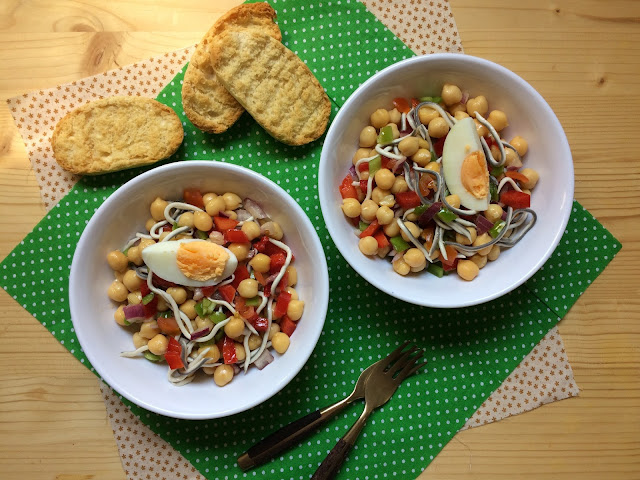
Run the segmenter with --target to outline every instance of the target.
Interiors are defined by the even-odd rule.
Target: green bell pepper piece
[[[359,225],[359,229],[361,232],[365,230],[369,225],[369,224],[360,220]]]
[[[427,268],[427,272],[428,272],[438,277],[438,278],[442,278],[444,275],[444,269],[440,265],[434,264],[430,264]]]
[[[153,299],[155,295],[153,292],[146,295],[142,298],[142,304],[145,305],[149,304]]]
[[[446,208],[443,207],[437,214],[437,215],[441,220],[445,222],[449,222],[455,220],[455,218],[457,218],[456,214],[455,214]]]
[[[491,199],[491,201],[495,201],[497,202],[499,198],[498,194],[497,185],[494,185],[496,184],[490,182],[490,187],[489,187]]]
[[[158,362],[162,360],[163,358],[162,356],[156,355],[152,353],[149,351],[145,351],[143,354],[144,357],[148,360],[154,362]]]
[[[260,296],[256,296],[252,298],[246,300],[245,304],[248,306],[252,306],[255,307],[260,305],[262,301],[262,299]]]
[[[380,170],[381,166],[381,158],[378,154],[373,160],[369,161],[369,175],[370,177],[374,176],[376,172]]]
[[[399,253],[404,251],[411,247],[410,246],[409,243],[404,240],[401,236],[398,236],[390,238],[390,242],[395,251]]]
[[[197,238],[205,240],[209,238],[209,236],[206,232],[199,230],[197,230],[196,233]]]
[[[419,98],[420,102],[427,102],[440,103],[442,100],[443,99],[439,96],[424,96]]]
[[[391,126],[389,125],[388,125],[381,128],[377,139],[377,143],[382,144],[387,144],[392,142],[394,138],[393,137],[393,131]]]
[[[495,222],[493,227],[489,230],[489,234],[490,234],[492,238],[496,238],[501,232],[505,226],[506,222],[502,220],[499,220]]]
[[[498,177],[504,173],[504,166],[495,166],[497,167],[493,167],[490,173],[493,176],[497,178]]]
[[[226,314],[222,312],[213,312],[207,317],[215,324],[219,323],[227,318]]]

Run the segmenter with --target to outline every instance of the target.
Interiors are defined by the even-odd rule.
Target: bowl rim
[[[434,308],[459,308],[483,304],[500,297],[514,290],[531,278],[551,256],[557,247],[567,226],[572,209],[574,193],[575,178],[571,150],[564,130],[554,111],[538,91],[521,77],[504,66],[483,58],[461,53],[434,53],[425,55],[411,57],[395,63],[381,70],[362,83],[346,100],[333,120],[326,135],[320,160],[318,179],[320,204],[323,217],[331,238],[343,257],[362,278],[386,294],[415,305]],[[431,63],[441,61],[466,62],[495,72],[506,77],[524,89],[542,108],[558,133],[562,150],[558,152],[559,156],[569,159],[569,167],[571,174],[566,185],[566,196],[571,198],[565,202],[563,209],[558,212],[561,220],[558,228],[544,253],[525,275],[507,287],[473,300],[465,300],[460,296],[460,301],[452,303],[435,298],[428,300],[411,297],[400,289],[392,292],[383,281],[382,275],[371,278],[348,253],[341,241],[335,242],[336,233],[332,227],[332,222],[325,220],[336,213],[331,208],[331,197],[326,197],[323,185],[330,181],[329,162],[330,150],[324,146],[336,144],[335,137],[340,134],[336,126],[343,117],[352,110],[351,106],[361,98],[370,86],[391,72],[416,63]]]
[[[294,210],[290,215],[297,216],[308,232],[312,232],[311,238],[304,238],[304,244],[311,244],[311,248],[316,251],[324,251],[315,228],[304,211],[291,195],[269,178],[245,167],[221,161],[209,160],[191,160],[184,162],[176,162],[154,168],[134,177],[122,185],[103,202],[93,215],[85,227],[76,246],[69,274],[69,300],[70,314],[74,329],[82,350],[100,378],[121,395],[133,403],[146,410],[172,418],[191,420],[203,420],[227,417],[250,409],[266,401],[284,389],[305,366],[316,347],[322,333],[328,308],[329,294],[329,284],[328,271],[324,255],[312,260],[318,267],[314,273],[314,299],[319,300],[316,312],[317,324],[312,332],[314,336],[306,339],[309,343],[307,349],[302,352],[300,364],[292,369],[278,382],[273,385],[278,387],[249,396],[250,401],[246,403],[219,413],[194,413],[165,410],[129,392],[108,369],[103,367],[91,348],[84,347],[91,345],[83,327],[78,328],[78,309],[81,296],[71,294],[78,289],[73,287],[82,268],[81,253],[90,247],[91,239],[87,233],[100,224],[102,213],[110,208],[117,198],[124,194],[132,192],[159,173],[190,168],[208,168],[220,171],[220,169],[245,177],[249,183],[261,183],[271,190],[279,191],[282,196],[291,200],[285,205]]]

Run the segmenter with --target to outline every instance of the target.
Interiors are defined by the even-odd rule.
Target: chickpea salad
[[[150,216],[143,232],[136,233],[121,250],[110,251],[106,259],[116,278],[108,289],[108,297],[119,305],[114,315],[116,323],[131,330],[134,350],[120,353],[125,357],[143,357],[152,362],[167,363],[169,381],[178,387],[194,380],[198,371],[211,376],[218,386],[224,386],[242,371],[247,372],[252,365],[261,370],[274,360],[270,348],[283,355],[289,347],[291,337],[303,313],[304,302],[299,299],[296,291],[297,275],[292,251],[283,240],[283,231],[279,224],[270,219],[258,203],[230,192],[221,195],[211,192],[202,194],[197,188],[184,189],[182,202],[156,198],[150,206]]]
[[[520,136],[515,136],[508,142],[500,136],[509,124],[504,111],[490,110],[487,99],[482,95],[472,97],[455,85],[445,83],[439,96],[416,99],[394,98],[392,109],[379,108],[370,115],[370,124],[361,130],[358,148],[352,160],[352,165],[339,187],[344,215],[353,225],[359,238],[359,249],[364,255],[390,259],[394,271],[401,275],[426,271],[439,277],[454,271],[467,282],[475,279],[487,262],[498,259],[502,249],[513,247],[533,226],[538,218],[530,206],[531,193],[539,179],[539,173],[530,168],[521,168],[528,149],[528,142]]]

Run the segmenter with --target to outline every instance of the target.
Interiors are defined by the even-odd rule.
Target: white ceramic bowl
[[[572,155],[565,134],[555,114],[539,93],[520,77],[502,66],[480,58],[459,54],[433,54],[410,58],[386,68],[361,85],[348,99],[337,115],[327,134],[321,158],[319,176],[319,194],[323,215],[332,239],[349,264],[365,279],[379,289],[396,298],[418,305],[447,308],[479,304],[497,298],[516,288],[533,275],[551,255],[564,232],[572,207],[574,183]],[[472,282],[464,281],[454,274],[440,279],[427,273],[403,277],[393,272],[390,261],[377,258],[368,258],[360,252],[353,228],[341,212],[340,206],[342,202],[338,187],[351,165],[351,159],[358,146],[359,133],[364,126],[369,125],[369,116],[378,108],[392,109],[392,100],[396,97],[408,98],[439,94],[444,83],[455,83],[472,96],[485,95],[491,108],[506,112],[510,126],[502,134],[509,140],[517,134],[528,140],[529,149],[523,164],[540,172],[540,181],[533,191],[531,207],[537,212],[538,222],[516,246],[503,252],[497,261],[489,263]]]
[[[70,309],[75,330],[84,352],[101,377],[119,393],[141,407],[166,416],[188,419],[204,419],[221,417],[244,411],[266,400],[284,388],[302,368],[313,351],[323,328],[328,302],[328,275],[322,247],[315,230],[305,213],[287,193],[268,179],[250,170],[226,163],[209,161],[190,161],[170,164],[149,171],[131,180],[109,197],[90,220],[77,246],[70,273]],[[198,187],[201,191],[232,192],[254,199],[282,226],[287,244],[293,249],[298,275],[297,291],[305,303],[305,311],[292,338],[289,349],[282,357],[273,351],[276,360],[261,371],[254,368],[235,377],[231,383],[222,388],[216,386],[208,375],[180,388],[166,381],[167,365],[153,363],[141,358],[132,359],[120,357],[119,352],[133,350],[132,332],[116,324],[113,318],[116,306],[107,296],[107,288],[113,280],[113,274],[106,262],[107,252],[121,247],[136,231],[143,231],[145,222],[149,217],[149,204],[158,196],[168,199],[181,199],[184,187]]]

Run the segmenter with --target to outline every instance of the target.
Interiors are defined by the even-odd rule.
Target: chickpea
[[[297,271],[296,267],[290,265],[286,270],[288,281],[288,286],[295,286],[297,283],[298,278]]]
[[[390,190],[393,185],[395,181],[395,176],[389,169],[385,168],[380,168],[375,174],[374,178],[377,185],[380,189],[385,190]]]
[[[127,298],[129,292],[125,285],[121,282],[115,279],[109,287],[107,293],[109,298],[117,302],[124,302]]]
[[[353,157],[352,156],[352,161],[353,165],[356,165],[359,160],[370,157],[369,150],[368,148],[359,148],[355,153]]]
[[[513,150],[507,147],[505,147],[506,158],[505,159],[505,166],[509,167],[511,166],[520,168],[521,166],[522,168],[522,162],[520,158],[517,153]]]
[[[137,246],[131,246],[127,251],[127,257],[129,261],[129,262],[133,263],[137,266],[141,266],[143,262],[143,261],[140,248]]]
[[[400,141],[398,145],[401,154],[405,156],[410,157],[414,155],[420,148],[418,138],[411,136],[412,137],[407,137]]]
[[[231,338],[236,338],[242,335],[245,327],[244,321],[240,317],[236,315],[231,318],[228,323],[224,326],[224,330],[225,334]]]
[[[404,192],[408,191],[408,186],[403,176],[399,176],[395,177],[393,186],[391,188],[391,193],[395,194]]]
[[[419,109],[418,113],[419,119],[422,124],[427,125],[435,118],[437,118],[441,115],[434,109],[430,107],[424,106]]]
[[[368,236],[360,239],[358,245],[361,252],[365,255],[369,256],[377,254],[378,245],[377,241],[373,236]]]
[[[266,235],[275,240],[281,240],[284,234],[281,227],[278,223],[273,221],[265,222],[261,227],[261,234]]]
[[[169,231],[162,231],[160,234],[159,238],[159,242],[165,241],[164,240],[165,238],[171,234],[171,232]]]
[[[406,250],[403,256],[403,260],[411,267],[417,267],[423,264],[427,260],[422,252],[422,251],[417,248],[411,248]]]
[[[290,340],[289,336],[282,332],[278,332],[273,335],[272,341],[272,345],[275,351],[280,354],[284,354],[288,349],[290,344]]]
[[[440,164],[439,164],[436,162],[429,162],[425,167],[426,169],[434,171],[439,173],[440,171]]]
[[[468,259],[477,265],[479,269],[482,269],[487,263],[487,256],[484,256],[476,254]]]
[[[427,264],[426,257],[425,260],[419,265],[415,267],[410,267],[410,271],[414,273],[420,272],[426,268]]]
[[[466,227],[466,228],[470,235],[471,239],[471,240],[459,233],[456,233],[456,242],[461,244],[464,245],[472,245],[475,240],[476,240],[477,236],[477,232],[476,228],[472,227]]]
[[[215,370],[213,374],[213,378],[215,383],[220,387],[224,386],[232,380],[234,375],[233,371],[233,367],[230,365],[219,365]]]
[[[503,209],[500,205],[494,204],[490,204],[486,211],[484,213],[485,218],[491,222],[494,223],[502,218],[503,213]]]
[[[120,251],[114,250],[107,255],[107,261],[110,267],[115,271],[120,272],[126,269],[128,265],[128,260],[126,256]]]
[[[383,226],[383,230],[386,235],[390,237],[395,237],[399,235],[400,235],[400,228],[397,222],[398,221],[392,221],[392,222],[388,224]]]
[[[367,126],[361,131],[359,141],[359,146],[361,147],[370,148],[375,146],[377,142],[377,136],[376,129],[371,126]]]
[[[430,149],[429,142],[421,137],[416,137],[418,138],[419,148],[424,149]]]
[[[177,221],[179,227],[187,227],[192,228],[194,225],[194,212],[188,211],[183,213],[182,213],[178,219],[178,223]]]
[[[274,335],[279,332],[280,332],[280,328],[279,324],[273,322],[269,330],[268,336],[268,340],[272,340]]]
[[[441,138],[447,135],[450,128],[448,124],[444,118],[438,117],[430,121],[428,125],[428,131],[430,136],[434,138]]]
[[[447,107],[450,114],[454,116],[459,112],[461,112],[465,114],[465,116],[469,116],[466,111],[466,104],[458,103],[456,103]]]
[[[270,257],[262,253],[258,253],[249,261],[249,265],[256,271],[260,273],[265,273],[269,271],[270,267]]]
[[[363,180],[368,180],[370,174],[368,170],[366,170],[361,172],[360,173],[360,179]],[[359,186],[355,187],[358,188],[359,188]]]
[[[497,132],[499,132],[508,126],[508,121],[506,115],[503,111],[497,110],[492,110],[487,118],[487,120],[494,128]]]
[[[160,313],[161,312],[167,311],[169,308],[169,306],[165,299],[162,297],[160,297],[158,298],[157,309]]]
[[[144,337],[141,336],[139,332],[135,332],[132,337],[133,344],[135,348],[136,349],[137,349],[148,344],[148,339]]]
[[[491,144],[490,151],[492,156],[495,160],[499,162],[501,159],[502,158],[500,150],[498,146],[494,144],[492,146]]]
[[[458,121],[469,117],[468,113],[465,111],[456,111],[454,115],[454,118]]]
[[[151,339],[160,333],[161,333],[158,326],[156,320],[151,320],[153,321],[148,321],[141,324],[140,330],[139,332],[142,337],[147,339]]]
[[[131,305],[137,305],[141,303],[142,301],[142,295],[140,291],[136,291],[128,294],[127,299],[128,304]]]
[[[149,238],[142,238],[139,243],[138,246],[141,252],[149,246],[154,244],[157,242],[153,239]]]
[[[514,147],[514,148],[519,155],[521,157],[522,157],[527,153],[528,149],[528,143],[524,138],[520,136],[515,136],[517,137],[512,138],[509,144]]]
[[[185,301],[182,305],[180,305],[179,309],[191,320],[195,319],[197,315],[197,313],[195,310],[196,301],[192,299],[190,299]]]
[[[382,206],[377,210],[376,214],[376,218],[380,225],[389,225],[393,221],[394,217],[394,212],[390,208],[386,206]]]
[[[258,296],[258,282],[254,279],[248,278],[241,281],[239,285],[237,290],[240,295],[244,298],[252,298]]]
[[[360,202],[356,199],[352,198],[345,198],[341,207],[345,215],[350,218],[356,218],[360,216],[361,210]]]
[[[226,205],[223,197],[219,196],[205,203],[205,209],[207,214],[213,217],[218,216],[220,212],[226,210]]]
[[[376,202],[372,200],[365,200],[361,206],[361,216],[364,221],[368,222],[372,221],[375,217],[378,209],[379,208]]]
[[[225,216],[231,219],[236,220],[237,220],[237,215],[236,211],[232,210],[224,210],[223,212]]]
[[[430,150],[420,148],[410,159],[420,166],[424,167],[431,162],[432,158]]]
[[[242,203],[242,199],[236,194],[231,192],[227,192],[221,196],[225,203],[225,210],[236,210]]]
[[[200,211],[196,211],[193,215],[193,226],[199,230],[207,232],[213,228],[213,221],[211,216],[205,212]]]
[[[394,110],[390,110],[388,111],[389,117],[389,121],[395,124],[399,124],[401,121],[402,115],[401,117],[401,112],[398,111],[397,108],[392,109]]]
[[[168,202],[158,197],[150,204],[150,213],[153,219],[157,222],[165,219],[164,212],[165,209],[168,204]]]
[[[260,228],[259,224],[253,221],[245,221],[242,226],[241,229],[247,236],[250,241],[260,236]]]
[[[520,172],[528,178],[528,182],[521,182],[521,188],[530,190],[533,189],[536,185],[539,179],[539,174],[535,169],[525,168]]]
[[[137,276],[136,272],[133,270],[127,270],[124,274],[122,283],[126,286],[129,291],[132,292],[140,289],[140,287],[143,282],[141,278]]]
[[[491,236],[487,233],[484,233],[476,238],[476,240],[471,244],[474,246],[480,246],[485,244],[493,240]],[[488,255],[492,247],[493,246],[488,246],[475,253],[479,255],[484,256]]]
[[[152,227],[157,223],[153,218],[149,218],[146,222],[145,224],[145,228],[147,231],[151,231]]]
[[[408,221],[404,223],[405,226],[414,237],[418,238],[422,232],[422,230],[419,226],[412,222]],[[402,237],[405,241],[410,242],[409,238],[404,231],[405,230],[401,230],[401,235]]]
[[[211,201],[212,200],[218,197],[218,196],[216,193],[212,192],[207,192],[202,196],[203,204],[205,205]]]
[[[459,196],[455,194],[451,194],[453,195],[449,195],[445,198],[447,203],[454,208],[460,208],[461,202]]]
[[[386,126],[390,127],[392,132],[392,136],[394,140],[400,137],[400,133],[398,127],[395,123],[390,123],[386,125]]]
[[[399,259],[392,263],[393,270],[397,273],[404,276],[408,274],[411,268],[403,259]]]
[[[200,347],[197,352],[198,355],[201,354],[204,350],[208,349],[207,353],[204,354],[204,358],[208,358],[207,363],[209,364],[217,362],[221,356],[219,348],[215,345]]]
[[[180,287],[169,287],[166,291],[174,300],[178,305],[183,304],[187,299],[187,292],[184,288]]]
[[[244,347],[241,343],[235,343],[234,346],[235,346],[237,361],[240,362],[244,361],[246,357],[246,351]]]
[[[287,312],[287,316],[293,321],[298,321],[301,317],[303,313],[304,305],[304,301],[291,299],[288,305]]]
[[[476,119],[474,118],[473,120],[475,124],[478,135],[482,137],[487,136],[489,132],[487,128]]]
[[[248,339],[248,346],[250,351],[254,350],[260,347],[262,342],[262,337],[259,336],[254,334],[251,334]]]
[[[289,287],[285,288],[285,291],[291,295],[291,300],[298,300],[299,298],[297,291],[293,288],[292,287]]]
[[[124,305],[120,305],[114,314],[114,319],[118,325],[125,326],[126,326],[126,320],[125,315],[123,309],[124,309]]]
[[[469,99],[466,104],[467,108],[467,112],[470,116],[475,118],[476,112],[484,117],[488,110],[488,104],[485,96],[480,95],[474,98]]]
[[[460,277],[466,281],[470,281],[477,277],[479,270],[478,266],[472,261],[468,260],[464,260],[460,259],[457,264],[457,272]]]
[[[150,352],[156,355],[164,355],[167,351],[169,340],[165,335],[159,334],[149,340],[148,345]]]
[[[451,84],[444,84],[441,92],[441,96],[444,103],[448,106],[455,104],[461,101],[462,97],[462,93],[459,87],[455,85]]]
[[[205,317],[205,318],[199,317],[201,316],[196,316],[195,319],[196,328],[199,329],[207,328],[211,328],[214,326],[213,322],[209,319]]]
[[[242,261],[246,259],[248,255],[250,248],[250,243],[231,243],[227,248],[235,255],[238,261]]]
[[[390,195],[390,191],[388,190],[384,190],[379,187],[375,187],[372,191],[371,196],[371,200],[377,204],[380,205],[380,204],[385,198],[386,197]]]
[[[501,252],[501,248],[497,245],[493,245],[490,251],[487,256],[488,261],[494,261],[499,257]]]
[[[389,112],[385,109],[377,109],[370,117],[370,122],[373,127],[379,129],[388,124],[390,120]]]

